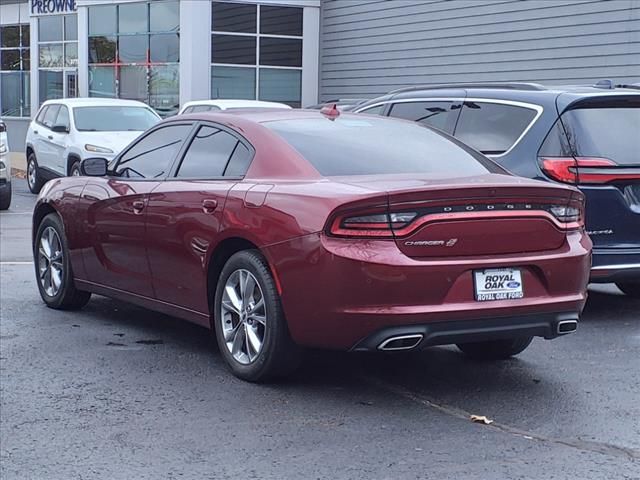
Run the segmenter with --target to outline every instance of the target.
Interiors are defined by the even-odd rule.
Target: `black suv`
[[[353,111],[396,117],[420,122],[448,133],[483,153],[513,173],[525,177],[577,185],[585,194],[587,200],[586,227],[594,243],[591,281],[596,282],[614,282],[628,295],[640,297],[640,87],[636,85],[615,85],[607,80],[592,86],[571,86],[547,87],[532,83],[481,84],[455,84],[404,88],[359,105]]]

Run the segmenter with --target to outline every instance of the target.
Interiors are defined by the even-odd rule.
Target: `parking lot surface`
[[[413,355],[361,355],[311,351],[302,369],[289,380],[269,385],[254,385],[235,379],[226,369],[206,330],[173,318],[97,296],[80,312],[61,312],[45,308],[36,288],[30,249],[31,212],[35,200],[22,180],[14,180],[14,203],[9,211],[0,213],[0,477],[4,479],[217,479],[230,478],[505,479],[528,478],[561,479],[640,479],[640,301],[624,297],[613,285],[594,286],[578,333],[552,341],[537,340],[518,358],[502,362],[473,363],[453,348],[436,348]],[[484,415],[495,422],[488,426],[470,422],[470,414]]]

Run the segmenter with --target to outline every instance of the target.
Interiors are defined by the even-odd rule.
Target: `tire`
[[[506,359],[522,352],[529,346],[534,337],[519,337],[521,338],[497,340],[492,341],[457,344],[458,348],[469,357],[480,360],[493,360]]]
[[[276,286],[267,263],[261,254],[255,250],[246,250],[234,254],[225,264],[218,280],[215,295],[213,320],[216,338],[219,349],[226,363],[234,375],[244,380],[252,382],[263,382],[288,375],[299,365],[301,352],[291,339]],[[248,280],[250,292],[243,293],[241,285]],[[235,302],[230,299],[228,285],[235,293]],[[259,348],[254,348],[255,343],[251,340],[262,340]],[[259,307],[261,297],[263,306]]]
[[[0,210],[6,210],[10,207],[12,196],[12,190],[11,183],[9,180],[1,190],[0,188]]]
[[[81,176],[82,174],[80,168],[80,161],[75,161],[69,170],[69,175],[72,176]]]
[[[617,282],[616,284],[619,289],[628,296],[635,298],[640,298],[640,281],[628,281],[624,282]]]
[[[36,157],[34,153],[32,153],[28,156],[27,163],[27,181],[29,189],[31,193],[38,194],[45,183],[39,173],[39,169]]]
[[[90,292],[78,290],[75,286],[71,265],[67,241],[61,219],[57,214],[52,213],[44,217],[37,230],[33,250],[37,285],[42,299],[49,308],[67,310],[79,309],[86,305],[91,296]],[[59,284],[56,289],[55,278],[59,278]],[[47,252],[46,244],[49,245],[49,252]],[[46,245],[42,240],[45,235],[45,239]]]

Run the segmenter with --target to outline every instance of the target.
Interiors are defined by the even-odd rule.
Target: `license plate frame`
[[[522,277],[522,269],[515,267],[504,267],[500,268],[491,268],[473,271],[473,279],[474,297],[477,302],[481,302],[507,300],[516,300],[524,298],[524,291]]]

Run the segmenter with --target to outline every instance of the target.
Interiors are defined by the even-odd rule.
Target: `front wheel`
[[[8,181],[3,189],[0,189],[0,210],[7,210],[10,206],[12,198],[12,190],[11,183],[12,182]]]
[[[628,296],[635,298],[640,298],[640,281],[629,281],[625,282],[617,282],[616,284],[619,289]]]
[[[534,337],[521,337],[519,338],[460,344],[456,344],[460,350],[471,358],[485,360],[492,360],[505,359],[517,355],[526,349],[532,341]]]
[[[276,286],[268,265],[260,253],[255,250],[237,252],[226,263],[220,275],[215,294],[214,311],[215,334],[220,351],[231,371],[239,378],[253,382],[263,382],[273,378],[285,376],[298,366],[300,350],[291,339]]]
[[[28,157],[27,162],[27,181],[29,189],[32,193],[37,194],[39,193],[44,183],[39,172],[39,170],[35,154],[31,153]]]
[[[48,307],[56,309],[69,310],[82,308],[89,300],[92,293],[79,290],[75,287],[67,242],[61,219],[57,214],[53,213],[44,217],[38,228],[34,245],[34,258],[38,289],[43,300]]]
[[[70,176],[80,176],[82,175],[80,167],[80,161],[75,161],[77,162],[74,162],[69,171],[70,172]]]

